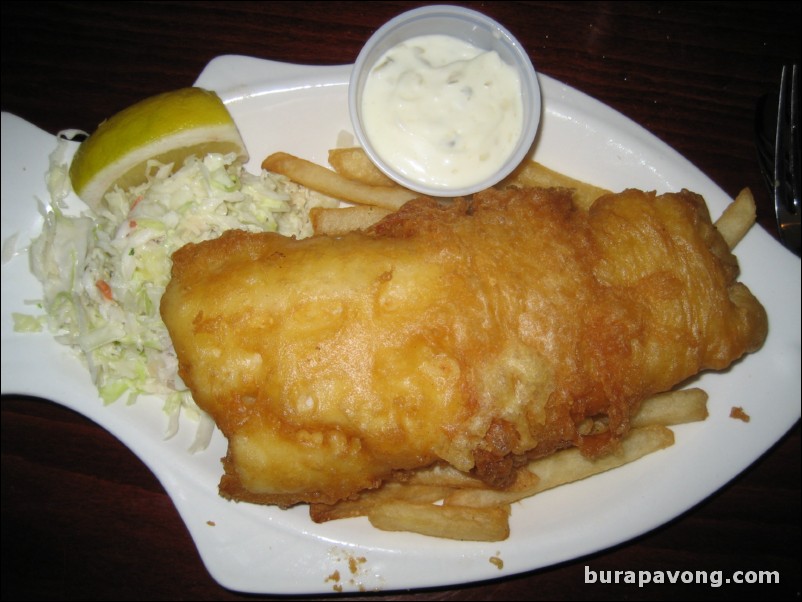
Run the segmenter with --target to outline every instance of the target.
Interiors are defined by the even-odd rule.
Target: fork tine
[[[800,141],[799,126],[798,67],[795,63],[792,68],[792,78],[790,100],[790,149],[789,166],[791,170],[790,179],[792,187],[792,200],[797,213],[800,211]]]
[[[787,115],[788,95],[788,71],[787,66],[783,66],[781,74],[775,136],[774,184],[776,209],[779,218],[781,212],[785,209],[784,196],[786,169],[786,135],[788,119]]]
[[[776,124],[778,101],[778,95],[772,92],[765,94],[759,98],[756,106],[754,123],[755,135],[755,142],[760,170],[764,178],[767,189],[773,193],[774,185],[774,159],[776,136]]]
[[[782,72],[778,106],[775,145],[774,184],[775,209],[779,231],[784,243],[799,256],[802,245],[802,229],[800,217],[800,161],[798,119],[798,69],[796,65],[790,67],[784,66]]]

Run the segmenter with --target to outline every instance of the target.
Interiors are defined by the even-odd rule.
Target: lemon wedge
[[[91,208],[96,210],[101,206],[105,193],[116,185],[124,189],[146,182],[146,163],[152,159],[180,167],[189,155],[202,156],[211,152],[227,153],[234,152],[245,162],[248,157],[244,143],[230,114],[220,98],[213,92],[195,87],[189,87],[149,97],[125,109],[106,120],[78,147],[71,164],[69,172],[74,191]]]

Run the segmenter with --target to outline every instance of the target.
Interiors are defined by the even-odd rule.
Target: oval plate
[[[491,579],[552,565],[619,544],[673,519],[719,489],[768,450],[800,418],[800,262],[760,228],[753,228],[736,249],[742,268],[742,279],[765,305],[770,318],[770,332],[764,348],[722,373],[706,373],[693,382],[710,393],[708,421],[676,427],[676,445],[620,469],[540,494],[513,506],[510,539],[495,543],[454,542],[410,534],[377,531],[363,518],[313,524],[304,506],[289,510],[225,501],[216,494],[226,442],[216,430],[209,450],[189,455],[195,425],[185,422],[175,438],[164,440],[166,421],[159,399],[142,399],[136,404],[103,406],[80,360],[48,334],[14,334],[11,312],[32,313],[28,302],[42,295],[23,253],[2,265],[2,392],[45,397],[80,412],[114,434],[151,468],[175,503],[210,573],[223,586],[240,592],[290,594],[409,589]],[[285,64],[238,56],[222,56],[209,63],[196,84],[219,92],[241,129],[251,157],[248,169],[257,173],[263,158],[279,149],[325,165],[328,153],[351,128],[346,99],[351,66],[319,67]],[[614,190],[632,187],[663,192],[687,188],[704,195],[715,219],[729,202],[726,194],[687,160],[636,124],[606,106],[542,74],[543,120],[533,157],[556,171]],[[2,241],[16,235],[16,248],[23,248],[42,226],[36,198],[47,200],[44,176],[55,138],[14,116],[2,114]],[[728,418],[731,406],[740,405],[751,417],[749,424]]]

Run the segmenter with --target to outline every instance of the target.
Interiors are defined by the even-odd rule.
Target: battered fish
[[[490,191],[448,204],[427,199],[414,200],[363,233],[295,240],[272,234],[227,233],[218,239],[185,247],[174,254],[173,276],[160,307],[177,352],[181,374],[199,406],[211,415],[229,441],[219,492],[227,498],[288,506],[302,502],[331,503],[376,486],[395,471],[410,471],[441,461],[503,487],[523,460],[575,445],[590,457],[609,452],[628,430],[630,417],[644,398],[669,389],[704,369],[724,369],[743,354],[760,348],[768,330],[765,309],[737,279],[738,263],[712,224],[702,197],[689,192],[659,196],[634,190],[600,198],[588,211],[576,209],[565,190]]]

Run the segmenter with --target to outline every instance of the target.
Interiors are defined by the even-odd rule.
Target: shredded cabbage
[[[169,336],[159,314],[159,302],[170,277],[172,253],[187,243],[217,238],[224,230],[268,231],[303,239],[313,233],[307,212],[314,206],[336,207],[337,201],[298,186],[282,176],[266,172],[256,175],[246,172],[233,153],[191,157],[174,173],[172,164],[148,163],[148,182],[126,191],[116,188],[107,193],[101,210],[70,216],[65,213],[65,200],[71,191],[61,144],[52,155],[47,180],[51,198],[49,208],[41,208],[44,218],[42,233],[32,242],[29,251],[32,272],[42,284],[44,320],[58,341],[79,351],[105,404],[125,397],[130,404],[143,394],[161,397],[169,419],[167,436],[175,434],[182,411],[200,419],[193,450],[204,448],[212,434],[211,421],[195,404],[177,372],[177,359]],[[19,330],[32,331],[37,320],[18,318]]]

